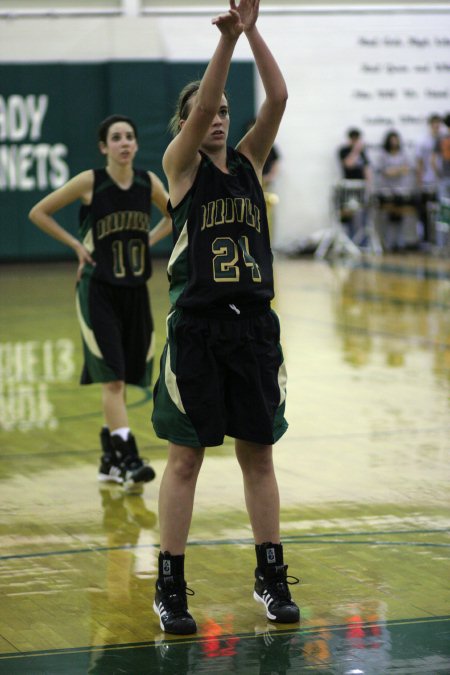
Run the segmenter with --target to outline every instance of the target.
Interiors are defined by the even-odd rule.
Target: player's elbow
[[[37,224],[37,221],[39,217],[38,215],[39,213],[39,209],[35,206],[33,206],[29,212],[28,215],[29,220],[30,220],[35,224]]]
[[[288,95],[287,89],[286,91],[281,91],[275,95],[270,98],[270,103],[273,113],[282,116],[284,113],[287,105]]]

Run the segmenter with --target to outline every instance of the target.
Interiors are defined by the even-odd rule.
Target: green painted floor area
[[[151,644],[111,645],[107,648],[75,649],[62,652],[36,652],[0,660],[0,673],[13,675],[27,673],[35,675],[80,675],[84,673],[91,675],[109,675],[116,673],[139,675],[158,673],[184,675],[199,673],[236,673],[250,675],[280,675],[305,672],[329,675],[391,673],[409,675],[429,673],[448,673],[450,658],[449,630],[450,616],[394,622],[362,622],[360,616],[352,616],[343,625],[312,628],[294,631],[269,629],[251,634],[228,634],[215,631],[200,639],[158,640]]]

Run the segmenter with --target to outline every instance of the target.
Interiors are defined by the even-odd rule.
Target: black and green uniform
[[[228,173],[221,172],[204,153],[193,185],[177,207],[169,206],[173,221],[175,243],[168,267],[172,309],[167,321],[168,335],[161,362],[161,372],[154,391],[153,425],[158,436],[179,444],[195,447],[220,445],[225,435],[257,443],[272,444],[283,434],[288,426],[284,418],[285,396],[285,375],[278,318],[269,306],[273,296],[272,256],[264,195],[260,183],[250,162],[236,150],[227,148]]]
[[[148,239],[150,224],[152,185],[148,172],[135,169],[132,185],[127,189],[120,188],[110,177],[105,169],[96,169],[94,173],[94,186],[92,202],[80,208],[80,236],[86,249],[90,252],[96,265],[85,265],[81,279],[77,287],[77,309],[82,335],[85,361],[81,379],[82,384],[120,380],[142,386],[149,386],[151,379],[153,348],[153,322],[150,309],[147,282],[151,275],[151,262]]]

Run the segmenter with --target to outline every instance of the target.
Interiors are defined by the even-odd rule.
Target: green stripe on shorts
[[[85,274],[77,285],[76,298],[76,304],[77,314],[81,332],[84,358],[86,367],[93,382],[103,383],[117,380],[117,376],[111,368],[106,365],[92,329],[89,310],[89,293],[91,281],[91,275]]]
[[[176,326],[180,313],[176,310],[167,317],[167,339],[161,359],[159,378],[154,389],[154,407],[152,417],[152,421],[155,432],[158,437],[179,445],[184,445],[190,447],[202,447],[195,430],[184,410],[176,380],[175,370],[177,347],[174,335]]]

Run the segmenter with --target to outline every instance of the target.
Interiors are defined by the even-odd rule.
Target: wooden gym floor
[[[124,495],[120,489],[101,489],[96,479],[101,421],[99,388],[78,386],[81,351],[74,306],[75,263],[3,265],[0,274],[0,503],[0,672],[4,674],[149,674],[238,673],[244,675],[307,673],[337,674],[450,673],[450,510],[449,505],[450,261],[412,255],[364,259],[356,263],[276,258],[277,297],[288,376],[288,432],[274,449],[282,503],[282,532],[289,572],[302,578],[292,591],[302,609],[302,624],[282,628],[266,622],[262,608],[252,600],[254,550],[244,504],[241,478],[230,440],[222,447],[208,450],[199,481],[186,563],[188,584],[196,591],[189,605],[199,625],[199,635],[185,639],[164,637],[151,607],[158,551],[157,493],[166,458],[165,444],[155,438],[150,422],[151,394],[133,387],[129,390],[130,419],[143,455],[151,459],[158,475],[141,496]],[[158,356],[163,343],[167,299],[166,262],[158,260],[150,286],[157,333]]]

